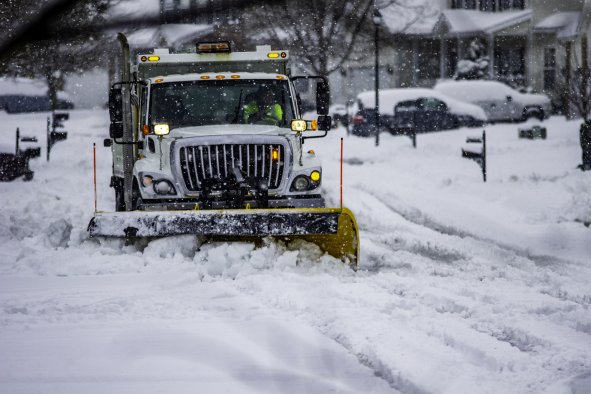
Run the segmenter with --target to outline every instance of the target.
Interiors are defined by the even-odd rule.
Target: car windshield
[[[151,90],[150,123],[168,123],[171,128],[212,125],[231,124],[264,124],[282,127],[289,127],[294,116],[288,83],[284,80],[246,79],[238,80],[222,80],[188,81],[153,84]]]

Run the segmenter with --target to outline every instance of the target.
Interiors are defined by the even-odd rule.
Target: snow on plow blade
[[[186,234],[194,234],[208,237],[212,239],[242,239],[247,240],[269,236],[284,239],[288,241],[300,239],[317,244],[323,251],[348,263],[356,269],[359,252],[359,241],[357,224],[351,211],[345,208],[305,208],[303,209],[245,209],[223,210],[167,211],[150,212],[145,211],[97,213],[90,221],[88,228],[91,237],[122,237],[126,238],[143,237],[157,237]]]

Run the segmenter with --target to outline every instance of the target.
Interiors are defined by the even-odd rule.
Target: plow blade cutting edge
[[[243,209],[221,210],[169,211],[98,212],[90,221],[88,228],[91,237],[119,237],[123,238],[154,237],[188,234],[203,236],[215,241],[232,240],[250,241],[265,237],[276,237],[287,242],[297,239],[301,239],[316,244],[325,252],[348,263],[353,269],[357,268],[359,253],[359,240],[357,223],[351,211],[345,208],[305,208],[303,209]]]

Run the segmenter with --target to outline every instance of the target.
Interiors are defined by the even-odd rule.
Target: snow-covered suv
[[[478,105],[485,111],[489,121],[493,122],[498,121],[523,121],[529,118],[537,118],[541,120],[550,116],[551,110],[551,103],[549,98],[543,94],[529,94],[521,93],[502,83],[497,81],[467,80],[460,81],[444,81],[437,83],[434,89],[446,95],[462,101]]]

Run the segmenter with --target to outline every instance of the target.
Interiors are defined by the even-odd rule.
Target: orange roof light
[[[221,79],[219,80],[224,79],[225,79],[225,76],[223,75],[216,75],[216,79]]]
[[[231,75],[231,78],[234,79],[239,79],[240,77],[240,75],[239,75],[233,74],[235,75]]]
[[[160,56],[157,56],[153,55],[148,57],[148,61],[158,61],[160,60]]]
[[[273,58],[271,59],[278,58],[279,58],[280,54],[276,52],[269,52],[267,55],[268,58]]]
[[[210,76],[204,75],[200,77],[200,79],[205,80],[211,79],[210,78]]]
[[[230,41],[223,41],[221,42],[203,42],[197,44],[197,54],[206,53],[231,53]]]

